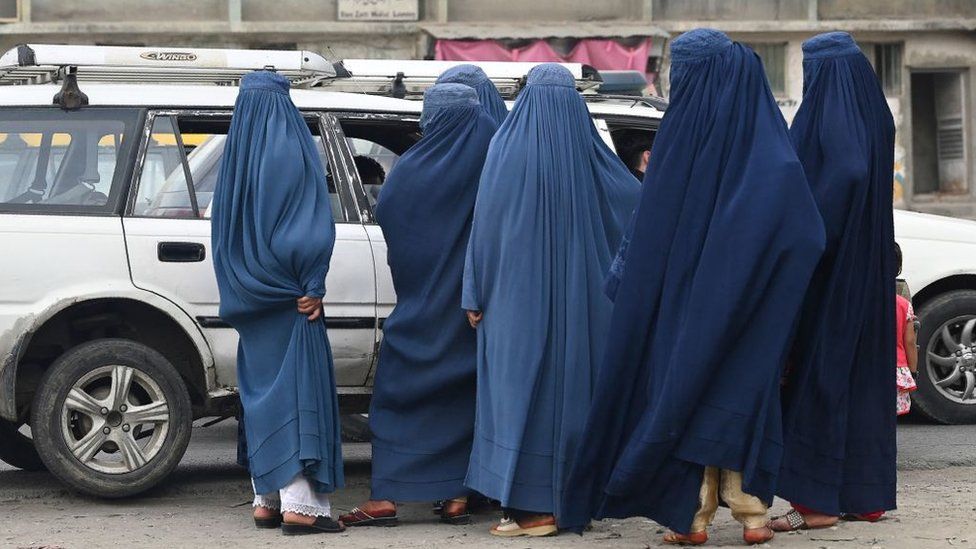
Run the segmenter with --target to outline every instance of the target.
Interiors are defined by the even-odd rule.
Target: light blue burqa
[[[219,315],[239,332],[238,374],[250,469],[257,494],[277,492],[301,473],[310,480],[316,492],[330,492],[343,485],[343,475],[337,400],[332,358],[323,318],[311,322],[297,311],[297,299],[303,296],[323,297],[335,234],[324,170],[307,124],[289,97],[289,81],[273,72],[261,71],[244,76],[236,103],[213,200],[212,237],[215,270],[221,301]]]
[[[463,308],[483,311],[484,317],[478,329],[478,387],[475,436],[466,485],[512,509],[557,514],[564,480],[580,439],[589,406],[596,367],[602,359],[612,304],[602,291],[603,280],[640,193],[640,184],[598,135],[570,72],[556,64],[543,64],[529,72],[527,84],[491,144],[480,183],[465,269]]]

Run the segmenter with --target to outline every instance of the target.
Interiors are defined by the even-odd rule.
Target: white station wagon
[[[270,67],[294,81],[293,100],[305,116],[328,175],[337,239],[327,283],[326,321],[333,348],[341,408],[351,414],[367,411],[383,321],[396,304],[382,235],[371,214],[377,188],[398,157],[419,139],[420,102],[380,96],[389,92],[416,97],[448,63],[347,61],[352,78],[318,55],[306,52],[133,48],[35,45],[17,47],[0,57],[0,85],[0,101],[0,386],[0,459],[24,469],[46,468],[77,491],[114,498],[137,493],[157,484],[177,465],[185,450],[194,418],[233,416],[237,408],[236,333],[218,317],[218,294],[211,262],[209,208],[241,74]],[[905,253],[905,274],[921,316],[922,372],[916,407],[926,415],[942,422],[976,422],[974,331],[976,324],[976,223],[896,211],[896,231]],[[667,102],[656,98],[602,96],[584,93],[601,135],[620,152],[635,140],[650,145]],[[501,91],[514,96],[530,64],[484,64]],[[582,89],[598,86],[594,72],[570,64]]]

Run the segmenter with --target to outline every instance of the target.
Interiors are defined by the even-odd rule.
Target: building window
[[[778,96],[785,94],[786,70],[786,44],[782,43],[754,43],[748,45],[757,53],[763,63],[768,81],[773,94]]]
[[[5,23],[20,22],[20,0],[0,0],[0,23]]]
[[[901,76],[902,74],[902,44],[897,43],[893,44],[879,44],[875,45],[874,58],[874,63],[875,69],[882,84],[885,93],[889,95],[900,95],[902,88]]]
[[[902,91],[902,70],[903,48],[902,43],[882,43],[878,44],[862,44],[861,49],[873,66],[886,95],[900,95]]]

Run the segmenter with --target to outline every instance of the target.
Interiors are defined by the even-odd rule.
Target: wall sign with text
[[[419,0],[338,0],[338,21],[417,21],[419,17]]]

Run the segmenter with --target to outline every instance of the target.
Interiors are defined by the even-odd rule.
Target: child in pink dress
[[[917,389],[914,375],[917,371],[917,355],[915,321],[915,316],[910,301],[901,295],[896,295],[895,319],[896,325],[896,337],[897,359],[896,366],[897,392],[897,416],[908,414],[911,405],[910,394]],[[896,243],[895,248],[899,275],[901,272],[902,256],[900,248]]]

